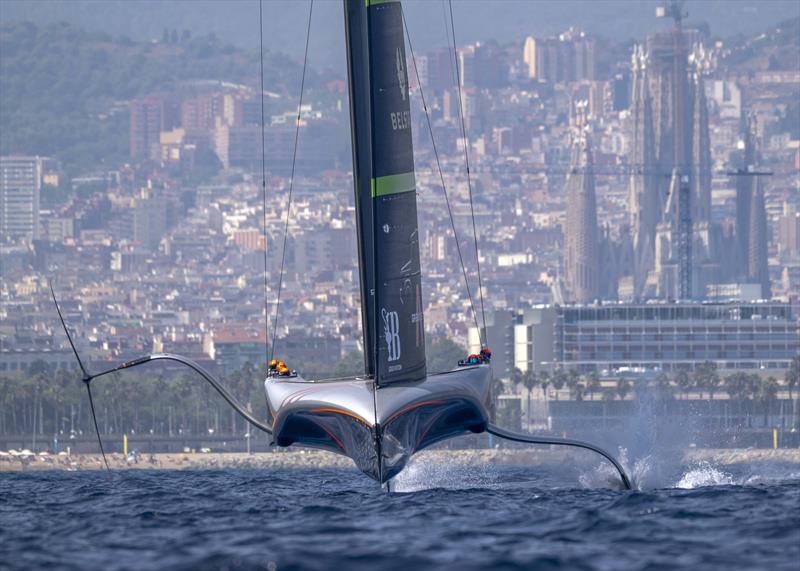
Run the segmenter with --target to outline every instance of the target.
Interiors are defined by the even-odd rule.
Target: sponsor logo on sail
[[[401,346],[399,334],[399,317],[397,311],[388,311],[382,308],[381,313],[384,323],[384,337],[387,344],[388,360],[390,362],[399,361],[401,354]]]
[[[399,46],[396,51],[396,62],[398,82],[402,100],[405,101],[406,97],[406,84],[404,68],[403,63],[403,57]]]

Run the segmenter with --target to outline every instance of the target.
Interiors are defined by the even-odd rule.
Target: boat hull
[[[350,457],[361,471],[383,484],[400,472],[414,453],[440,441],[456,436],[485,431],[489,420],[491,370],[488,365],[479,365],[430,376],[422,381],[375,387],[373,380],[360,378],[330,381],[307,381],[301,378],[270,377],[265,381],[265,386],[274,442],[279,446],[298,444],[324,449]]]

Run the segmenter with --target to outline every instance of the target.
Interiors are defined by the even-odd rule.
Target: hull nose
[[[415,453],[440,441],[467,434],[484,432],[488,424],[487,410],[478,402],[462,397],[452,397],[429,402],[424,402],[403,411],[385,424],[381,431],[381,454],[382,482],[387,481],[400,473]]]

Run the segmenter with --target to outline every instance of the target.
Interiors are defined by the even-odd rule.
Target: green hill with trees
[[[2,24],[0,31],[0,154],[37,154],[59,158],[69,170],[114,166],[126,160],[129,152],[129,127],[128,101],[140,95],[173,90],[177,84],[190,80],[220,80],[259,86],[259,60],[257,51],[247,52],[220,41],[213,34],[194,38],[187,32],[180,35],[166,32],[160,42],[134,42],[124,37],[113,38],[105,33],[88,32],[63,22],[40,27],[29,22]],[[281,54],[267,53],[265,59],[265,88],[273,92],[282,93],[295,91],[294,82],[300,68]]]

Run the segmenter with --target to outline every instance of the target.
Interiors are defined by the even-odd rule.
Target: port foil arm
[[[190,368],[196,372],[218,392],[245,420],[255,427],[271,435],[273,430],[271,426],[258,420],[245,408],[221,382],[195,362],[179,355],[167,353],[156,353],[131,360],[97,374],[90,376],[90,380],[147,363],[162,360],[177,362]]]
[[[490,423],[487,427],[487,432],[495,436],[513,441],[534,444],[561,445],[587,449],[596,452],[608,460],[615,468],[619,473],[621,479],[625,489],[631,490],[632,488],[629,478],[622,467],[612,455],[600,448],[591,444],[582,441],[563,438],[540,436],[518,433],[504,429]]]

